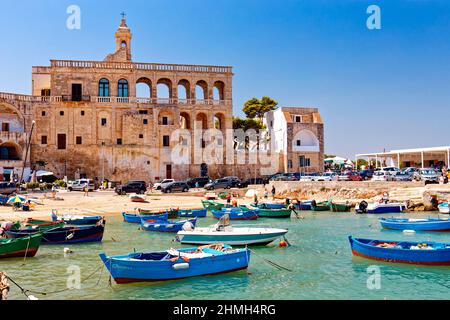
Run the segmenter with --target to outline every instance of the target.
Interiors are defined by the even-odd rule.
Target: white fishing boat
[[[407,208],[406,204],[405,203],[377,202],[372,203],[368,203],[365,201],[360,202],[362,203],[357,204],[356,208],[355,208],[357,213],[364,214],[379,214],[396,213],[400,213],[406,210]]]
[[[447,202],[440,204],[438,207],[439,212],[443,214],[449,214],[450,212],[450,207],[448,202]]]
[[[236,226],[232,226],[228,215],[224,215],[218,223],[209,227],[199,227],[192,229],[185,228],[184,230],[178,232],[176,239],[183,244],[193,244],[204,245],[218,243],[222,243],[239,246],[252,245],[266,245],[284,236],[288,233],[288,229],[282,229],[262,227]]]

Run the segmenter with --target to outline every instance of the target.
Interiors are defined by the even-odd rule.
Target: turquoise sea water
[[[348,235],[385,240],[402,240],[420,241],[429,240],[450,242],[450,233],[418,233],[414,235],[405,235],[400,232],[382,230],[377,220],[379,216],[365,215],[303,212],[304,220],[294,218],[282,220],[261,219],[257,222],[290,229],[287,237],[292,246],[287,248],[271,247],[255,247],[248,272],[244,271],[216,276],[200,277],[177,281],[126,285],[108,284],[109,275],[106,270],[100,271],[83,283],[80,290],[72,290],[45,296],[33,294],[40,299],[187,299],[191,300],[218,299],[236,300],[253,299],[434,299],[450,299],[450,267],[430,267],[383,263],[352,257],[348,241]],[[135,250],[162,250],[172,247],[181,247],[172,241],[175,235],[138,231],[138,225],[125,224],[118,216],[108,218],[104,240],[102,244],[72,245],[73,254],[64,257],[63,246],[42,246],[36,257],[27,259],[24,265],[23,259],[0,260],[0,271],[5,271],[26,289],[44,292],[58,291],[66,289],[67,267],[80,266],[82,280],[102,265],[97,253],[104,252],[110,255],[129,253]],[[381,290],[371,290],[367,288],[368,273],[367,268],[374,265],[379,266],[381,271]],[[294,271],[280,271],[263,262],[262,257],[276,262]],[[13,286],[9,299],[25,299],[19,290]],[[200,219],[199,226],[207,226],[216,222],[212,218]]]

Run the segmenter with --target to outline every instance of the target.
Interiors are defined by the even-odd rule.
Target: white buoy
[[[74,252],[68,248],[64,248],[64,254],[70,254]]]
[[[416,231],[414,230],[404,230],[403,233],[408,235],[412,235],[416,233]]]

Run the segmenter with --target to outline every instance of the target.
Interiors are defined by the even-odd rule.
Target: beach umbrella
[[[17,203],[22,203],[26,201],[26,199],[22,197],[18,196],[15,196],[11,197],[8,201],[8,203],[16,204]]]

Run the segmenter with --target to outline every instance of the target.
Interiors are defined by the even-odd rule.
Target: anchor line
[[[28,292],[29,293],[36,294],[45,296],[54,294],[61,293],[68,291],[69,291],[73,290],[69,288],[48,292],[43,292],[25,289],[16,282],[9,276],[6,276],[13,284],[17,286],[26,297],[29,298]],[[91,278],[98,272],[103,270],[104,266],[105,265],[101,265],[93,272],[80,282],[80,283],[84,283],[85,282]],[[96,288],[99,282],[99,281],[98,281],[96,287],[95,285]],[[101,272],[100,277],[102,274]]]
[[[253,250],[249,249],[256,257],[258,257],[263,260],[263,261],[276,268],[279,270],[283,270],[285,271],[292,272],[292,270],[282,266],[270,260],[264,258],[256,254],[257,253]]]

